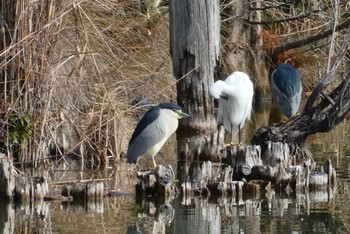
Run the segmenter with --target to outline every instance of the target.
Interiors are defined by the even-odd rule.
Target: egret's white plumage
[[[160,15],[158,8],[159,3],[160,5],[161,0],[145,0],[145,6],[147,10],[147,16],[149,19],[149,13],[152,9],[156,9],[156,10]]]
[[[254,95],[253,84],[248,75],[243,72],[236,71],[226,78],[225,81],[219,80],[215,82],[212,86],[209,91],[211,96],[216,99],[220,99],[219,104],[218,116],[217,117],[218,124],[223,124],[226,130],[231,133],[231,142],[232,140],[232,136],[243,128],[245,121],[250,119],[252,109],[253,93]]]

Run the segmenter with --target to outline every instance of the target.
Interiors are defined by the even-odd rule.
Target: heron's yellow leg
[[[157,166],[157,164],[156,164],[154,156],[152,156],[153,163],[154,167],[154,170]]]

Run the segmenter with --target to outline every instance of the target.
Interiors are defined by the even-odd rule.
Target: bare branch
[[[335,4],[333,4],[333,1],[330,1],[333,10],[332,11],[332,18],[333,28],[332,30],[333,32],[331,36],[331,41],[328,55],[327,68],[326,72],[329,73],[331,64],[331,57],[334,51],[335,39],[335,32],[334,34],[337,24],[338,11],[338,7],[337,5],[338,1],[336,0],[335,0]]]
[[[284,23],[297,20],[302,20],[302,19],[310,17],[310,16],[315,14],[321,12],[321,10],[317,11],[309,12],[306,13],[291,17],[289,17],[278,19],[273,20],[259,21],[251,21],[247,20],[246,22],[249,24],[254,25],[262,25],[266,27],[268,27],[272,25],[272,24],[283,23]]]
[[[347,28],[350,26],[350,18],[347,18],[345,21],[338,25],[336,27],[320,33],[310,37],[300,40],[289,43],[276,47],[271,48],[270,53],[273,57],[277,55],[282,52],[301,47],[317,41],[323,39],[332,35],[333,30],[335,30],[334,32]]]
[[[250,8],[250,10],[254,10],[258,11],[257,10],[261,11],[269,9],[277,8],[283,6],[281,5],[286,5],[284,4],[280,4],[268,1],[263,1],[262,3],[266,6],[260,7],[256,7],[250,6],[249,10]]]

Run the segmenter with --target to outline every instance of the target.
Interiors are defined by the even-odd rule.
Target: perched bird
[[[270,79],[270,84],[272,96],[273,99],[282,113],[289,118],[295,114],[298,110],[300,105],[302,91],[302,87],[299,74],[295,68],[291,65],[287,63],[278,64],[272,73]]]
[[[239,143],[241,143],[241,130],[244,126],[245,120],[250,119],[252,109],[253,93],[254,95],[253,84],[248,75],[243,72],[236,71],[226,78],[225,81],[219,80],[217,81],[211,86],[209,91],[211,96],[216,99],[220,99],[219,102],[219,107],[217,119],[218,124],[223,124],[226,130],[231,133],[231,144],[233,144],[232,138],[235,133],[239,132]]]
[[[147,10],[147,16],[149,19],[149,13],[152,9],[156,9],[156,10],[158,13],[159,15],[160,13],[158,9],[158,5],[160,4],[161,0],[145,0],[145,6]]]
[[[154,157],[159,151],[168,138],[175,132],[178,126],[178,120],[184,117],[190,118],[191,116],[186,113],[182,112],[181,108],[177,104],[171,103],[162,103],[158,105],[153,107],[149,110],[146,113],[141,119],[137,125],[131,138],[128,146],[127,155],[127,163],[136,163],[141,156],[145,155],[152,156],[154,167],[156,167],[156,165]]]

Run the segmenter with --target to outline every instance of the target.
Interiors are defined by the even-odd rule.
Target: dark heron
[[[131,138],[128,146],[127,155],[127,159],[128,163],[136,163],[141,156],[152,156],[154,166],[156,169],[156,165],[154,157],[156,155],[167,140],[176,130],[178,126],[178,120],[184,117],[190,117],[190,115],[184,113],[178,105],[173,103],[162,103],[158,105],[153,107],[149,110],[146,113],[139,122]]]
[[[289,118],[295,114],[298,110],[300,105],[302,91],[302,87],[300,77],[296,69],[291,65],[287,63],[278,64],[274,70],[271,75],[270,82],[272,97],[279,109],[283,114]]]

